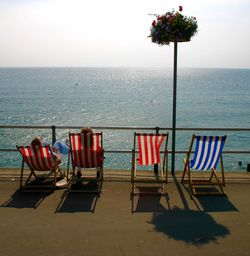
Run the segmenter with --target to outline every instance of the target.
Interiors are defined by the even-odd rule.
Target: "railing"
[[[50,126],[26,125],[0,125],[0,129],[40,129],[51,130],[52,144],[56,141],[56,134],[57,130],[66,130],[81,129],[83,126],[56,126],[54,125]],[[161,131],[172,131],[172,128],[148,127],[138,127],[132,126],[128,127],[106,126],[91,126],[92,129],[102,130],[116,130],[127,131],[131,130],[135,131],[137,130],[144,131],[142,130],[149,131],[155,131],[157,134]],[[209,132],[213,131],[220,132],[250,132],[250,128],[176,128],[176,131],[209,131]],[[250,154],[250,150],[224,150],[223,153],[226,154]],[[105,148],[105,153],[131,153],[131,150],[113,150]],[[173,153],[171,149],[168,152],[174,156],[177,154],[182,154],[187,152],[187,150],[175,150]],[[0,148],[0,152],[14,152],[18,150],[15,148]],[[172,169],[172,173],[175,171]]]

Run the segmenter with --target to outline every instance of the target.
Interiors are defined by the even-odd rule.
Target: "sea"
[[[173,68],[64,68],[0,68],[0,125],[62,126],[119,127],[155,127],[172,128],[173,94]],[[176,128],[250,128],[250,69],[221,69],[199,68],[178,68],[177,75],[177,95]],[[250,132],[246,131],[233,132],[229,131],[176,131],[176,150],[188,150],[192,134],[227,135],[225,151],[238,150],[250,151]],[[0,128],[0,148],[14,149],[16,145],[29,144],[34,136],[41,135],[47,143],[51,143],[51,130],[41,129],[20,129]],[[103,141],[105,150],[131,150],[133,146],[133,138],[134,130],[103,130]],[[223,159],[226,172],[236,171],[245,172],[250,161],[250,154],[225,154]],[[131,169],[131,154],[105,153],[105,168],[114,169]],[[20,167],[21,159],[18,152],[10,152],[0,151],[0,167]],[[68,138],[69,129],[57,129],[57,140],[64,141]],[[182,170],[184,154],[177,154],[176,159],[176,170]],[[63,166],[67,166],[67,157],[64,157]],[[168,148],[171,150],[171,130]]]

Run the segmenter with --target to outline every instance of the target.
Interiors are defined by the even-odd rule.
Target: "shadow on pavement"
[[[32,208],[36,209],[45,198],[51,194],[52,193],[46,192],[20,192],[20,190],[17,190],[11,197],[10,199],[1,205],[1,207],[21,208]]]
[[[99,194],[93,193],[79,192],[75,192],[65,191],[62,196],[61,200],[56,210],[56,213],[65,213],[86,212],[90,212],[94,213],[97,201],[100,196]]]
[[[239,211],[229,200],[227,196],[198,196],[193,199],[198,201],[205,212],[224,212]]]
[[[179,207],[175,207],[170,210],[166,212],[162,213],[154,213],[152,219],[150,223],[154,225],[156,231],[163,233],[171,239],[179,241],[183,241],[187,243],[192,245],[199,246],[212,242],[216,242],[218,238],[225,237],[231,233],[228,228],[218,223],[208,214],[206,212],[183,209],[177,208]]]
[[[143,194],[133,195],[135,196],[131,195],[132,196],[131,201],[131,211],[132,213],[147,212],[162,212],[167,211],[170,207],[169,202],[169,198],[168,194],[164,195],[158,194],[156,193],[160,191],[158,187],[137,187],[137,189]],[[154,194],[149,194],[152,193]]]
[[[238,211],[229,200],[224,196],[209,196],[195,197],[186,191],[186,188],[182,186],[177,180],[175,176],[173,176],[177,190],[183,205],[183,209],[176,206],[173,207],[167,211],[160,213],[155,213],[153,214],[151,223],[155,226],[155,230],[165,234],[171,239],[182,241],[195,246],[201,246],[212,242],[216,243],[218,238],[225,237],[230,234],[230,230],[226,227],[216,222],[211,215],[208,214],[207,211],[219,212],[230,211]],[[186,196],[190,197],[198,209],[194,210],[189,207],[189,200],[187,200]],[[198,201],[201,205],[199,207]]]

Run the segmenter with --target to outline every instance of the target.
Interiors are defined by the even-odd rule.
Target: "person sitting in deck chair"
[[[34,152],[35,152],[38,146],[43,146],[48,145],[48,144],[44,142],[42,137],[38,136],[34,138],[31,143],[31,146]],[[58,147],[53,146],[53,150],[51,150],[51,152],[54,158],[57,162],[59,165],[61,162],[61,157],[59,153]]]
[[[91,127],[82,127],[81,129],[81,133],[84,134],[89,134],[93,133],[93,131]],[[82,174],[81,172],[81,168],[78,168],[77,174],[77,178],[81,178]],[[99,178],[100,174],[100,170],[97,170],[97,178]],[[92,146],[93,142],[94,141],[90,141],[90,146]]]
[[[60,153],[61,154],[68,154],[69,152],[69,147],[66,143],[58,141],[57,140],[54,144],[52,150],[50,147],[50,151],[52,155],[58,166],[60,165],[62,161]],[[44,146],[48,145],[48,144],[44,142],[42,137],[38,136],[34,138],[31,143],[31,147],[34,152],[36,152],[37,148],[40,146]],[[62,188],[67,187],[68,183],[68,181],[66,177],[65,178],[65,173],[63,173],[60,171],[62,178],[60,181],[56,182],[56,187],[60,187]]]
[[[53,144],[53,148],[52,152],[54,155],[54,157],[58,158],[58,161],[60,158],[60,154],[62,154],[67,155],[69,152],[69,143],[66,141],[67,142],[57,141]],[[44,142],[42,137],[38,136],[34,138],[31,143],[31,147],[32,145],[36,146],[43,145],[48,145],[48,144]]]

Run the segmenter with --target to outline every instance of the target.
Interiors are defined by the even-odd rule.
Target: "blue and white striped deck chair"
[[[226,140],[226,136],[199,136],[193,135],[190,146],[189,150],[187,153],[187,158],[183,160],[185,164],[182,179],[182,183],[188,183],[191,190],[193,194],[218,194],[218,192],[208,192],[198,193],[195,188],[204,186],[208,187],[209,186],[219,186],[221,193],[219,194],[224,194],[223,188],[225,185],[225,181],[223,163],[222,154],[224,145]],[[194,179],[191,175],[191,169],[199,171],[210,171],[211,173],[209,179],[203,177],[203,179]],[[219,162],[220,161],[221,178],[216,174],[216,168]],[[190,156],[192,153],[192,148],[195,140],[196,142],[193,158],[194,159],[190,160]],[[187,179],[185,179],[185,175],[189,175]]]

